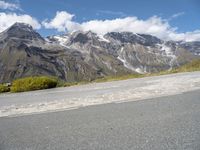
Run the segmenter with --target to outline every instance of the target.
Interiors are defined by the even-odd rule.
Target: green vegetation
[[[11,92],[21,92],[28,91],[39,90],[53,88],[57,86],[58,82],[58,80],[52,77],[41,76],[39,77],[28,77],[20,79],[18,79],[14,81],[13,82],[11,88]]]
[[[3,93],[11,91],[9,90],[11,89],[7,86],[3,84],[0,84],[0,93]]]

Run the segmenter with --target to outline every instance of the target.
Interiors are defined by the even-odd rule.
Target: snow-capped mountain
[[[105,35],[98,35],[90,31],[86,32],[78,31],[62,35],[51,36],[44,39],[40,34],[33,30],[30,25],[20,23],[16,23],[8,29],[1,33],[0,34],[0,82],[9,82],[14,79],[26,76],[41,75],[47,75],[56,76],[67,81],[92,80],[99,77],[111,75],[116,75],[132,73],[147,73],[170,69],[181,65],[196,58],[200,57],[200,42],[187,42],[164,41],[154,36],[142,34],[136,34],[128,32],[124,32],[120,33],[116,32],[108,33]]]

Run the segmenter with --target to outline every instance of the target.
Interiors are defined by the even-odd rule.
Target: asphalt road
[[[85,107],[79,109],[48,113],[14,117],[4,117],[0,118],[0,150],[200,150],[200,90],[196,90],[178,95],[152,99],[121,103],[116,103]]]

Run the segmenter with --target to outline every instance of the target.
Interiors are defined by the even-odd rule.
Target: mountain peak
[[[24,32],[35,32],[32,26],[28,24],[16,22],[17,23],[15,23],[5,31],[8,32],[12,33],[17,31]]]
[[[3,32],[4,36],[4,38],[17,38],[29,40],[40,40],[44,41],[44,40],[40,35],[40,34],[35,31],[31,25],[23,23],[16,22],[15,24],[14,24],[6,30]]]
[[[78,42],[84,44],[91,40],[98,39],[97,36],[97,34],[92,32],[93,31],[76,31],[72,33],[71,32],[70,38],[71,42],[75,43]]]
[[[18,22],[14,23],[11,27],[15,27],[24,28],[28,28],[33,30],[33,27],[29,24]]]

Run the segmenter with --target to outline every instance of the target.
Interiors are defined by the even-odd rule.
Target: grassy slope
[[[93,82],[102,82],[111,81],[122,80],[135,78],[139,78],[151,76],[155,76],[164,75],[176,73],[187,72],[200,71],[200,59],[196,59],[198,60],[195,60],[190,63],[184,65],[178,68],[177,68],[170,70],[164,71],[157,73],[141,74],[143,75],[139,74],[132,74],[121,76],[111,76],[98,79],[97,79]]]
[[[189,72],[196,71],[200,71],[200,59],[199,59],[192,61],[192,62],[182,66],[179,68],[172,70],[173,73],[180,72]]]

